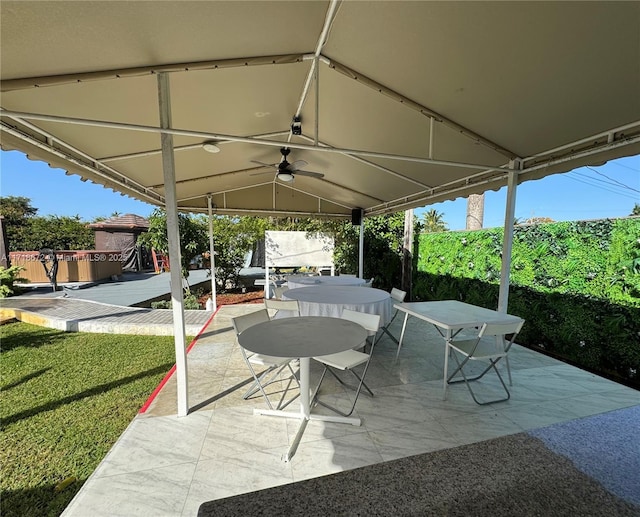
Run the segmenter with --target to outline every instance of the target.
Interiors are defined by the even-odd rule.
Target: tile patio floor
[[[263,399],[242,400],[249,376],[235,342],[230,317],[259,309],[260,305],[222,306],[188,356],[191,412],[188,417],[176,418],[175,378],[167,383],[146,413],[137,416],[64,512],[62,516],[195,516],[202,502],[364,466],[406,456],[449,448],[640,404],[639,392],[515,345],[510,353],[513,382],[511,401],[485,406],[475,405],[464,385],[451,386],[447,401],[442,400],[442,372],[444,345],[436,331],[426,322],[410,319],[399,362],[394,363],[396,345],[386,336],[377,344],[367,380],[376,397],[361,394],[355,413],[364,421],[361,427],[310,421],[293,461],[286,463],[280,459],[297,431],[299,421],[253,415],[252,408],[265,406]],[[339,405],[347,405],[351,394],[336,382],[321,393]],[[482,389],[493,390],[496,383],[482,381]],[[312,368],[312,381],[319,376],[320,367]],[[399,335],[400,321],[394,322],[394,335]],[[297,399],[290,408],[297,408]]]

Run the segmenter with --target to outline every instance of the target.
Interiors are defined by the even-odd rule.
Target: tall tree
[[[37,208],[31,206],[31,200],[28,198],[20,196],[7,196],[3,197],[0,197],[0,215],[5,216],[5,223],[12,224],[23,222],[25,218],[29,218],[35,216],[38,210]]]
[[[484,193],[480,194],[471,194],[467,199],[466,226],[466,230],[478,230],[483,228],[484,210]]]
[[[239,269],[243,267],[245,258],[255,242],[263,238],[268,223],[267,218],[245,217],[213,216],[213,229],[215,252],[215,274],[217,287],[221,290],[225,290],[228,285],[237,285]]]
[[[50,215],[41,217],[36,215],[39,210],[32,206],[29,198],[23,197],[7,196],[0,199],[0,215],[4,215],[5,229],[7,234],[9,249],[13,251],[36,251],[45,247],[60,250],[72,250],[95,249],[94,233],[78,215],[70,217]]]
[[[196,216],[179,213],[178,218],[180,240],[181,262],[181,268],[185,279],[188,275],[188,271],[191,261],[199,254],[203,253],[208,250],[209,244],[207,232],[206,222],[202,216]],[[162,253],[168,254],[168,244],[166,212],[160,208],[156,208],[148,218],[149,224],[149,228],[147,232],[141,234],[138,238],[139,243]]]
[[[435,209],[431,209],[423,214],[423,233],[430,233],[447,231],[448,227],[443,218],[444,214],[436,211]]]
[[[409,210],[405,211],[405,216],[403,240],[402,274],[402,280],[401,287],[407,294],[407,300],[412,300],[413,262],[414,224],[414,213],[413,208]]]
[[[636,216],[640,215],[640,204],[638,203],[637,202],[634,206],[630,215],[632,216]]]
[[[88,250],[95,249],[95,235],[92,229],[90,229],[87,222],[82,221],[78,215],[74,216],[60,216],[50,215],[43,217],[35,217],[30,220],[29,229],[29,235],[25,237],[22,250],[38,250],[44,248],[51,248],[55,250]]]
[[[546,217],[532,217],[525,220],[525,224],[533,224],[550,223],[555,222],[552,218]]]
[[[9,250],[29,250],[24,247],[24,240],[29,234],[30,219],[36,215],[38,209],[32,206],[30,198],[14,196],[8,196],[4,197],[0,197],[0,213],[4,218],[4,229],[8,243]]]

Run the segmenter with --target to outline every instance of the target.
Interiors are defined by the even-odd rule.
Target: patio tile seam
[[[143,474],[146,472],[154,472],[159,470],[182,465],[193,465],[195,471],[196,466],[200,460],[197,458],[192,460],[187,461],[169,462],[147,467],[105,474],[101,474],[95,477],[102,479],[116,479],[123,476],[127,476],[139,474]],[[191,483],[192,479],[188,482]]]

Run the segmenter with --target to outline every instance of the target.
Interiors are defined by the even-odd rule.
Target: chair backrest
[[[265,299],[264,302],[266,308],[278,311],[289,311],[292,313],[290,316],[300,316],[298,301],[296,300],[285,300],[274,298],[270,299]]]
[[[391,291],[390,295],[393,300],[400,302],[404,302],[407,293],[405,291],[398,289],[394,287]]]
[[[266,309],[260,309],[260,310],[250,313],[232,318],[232,323],[235,331],[237,335],[252,326],[270,320],[268,312]]]
[[[374,280],[373,278],[371,279],[363,284],[362,283],[362,287],[372,287],[373,285],[373,280]]]
[[[348,309],[343,309],[341,317],[342,318],[359,324],[367,330],[370,335],[374,335],[378,332],[380,320],[380,315],[364,313]]]
[[[283,294],[288,290],[289,290],[288,286],[279,286],[274,288],[274,297],[277,299],[281,299]]]
[[[509,342],[512,342],[520,331],[524,323],[524,320],[520,320],[516,322],[504,324],[498,323],[485,323],[480,330],[479,335],[480,338],[488,336],[499,336],[512,335]]]

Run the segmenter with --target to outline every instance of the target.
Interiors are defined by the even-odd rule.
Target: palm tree
[[[435,209],[431,209],[423,214],[424,226],[423,232],[426,233],[440,232],[448,230],[448,225],[444,222],[443,218],[444,214],[437,212]]]
[[[471,194],[467,199],[466,230],[478,230],[483,228],[484,208],[484,193],[480,194]]]

